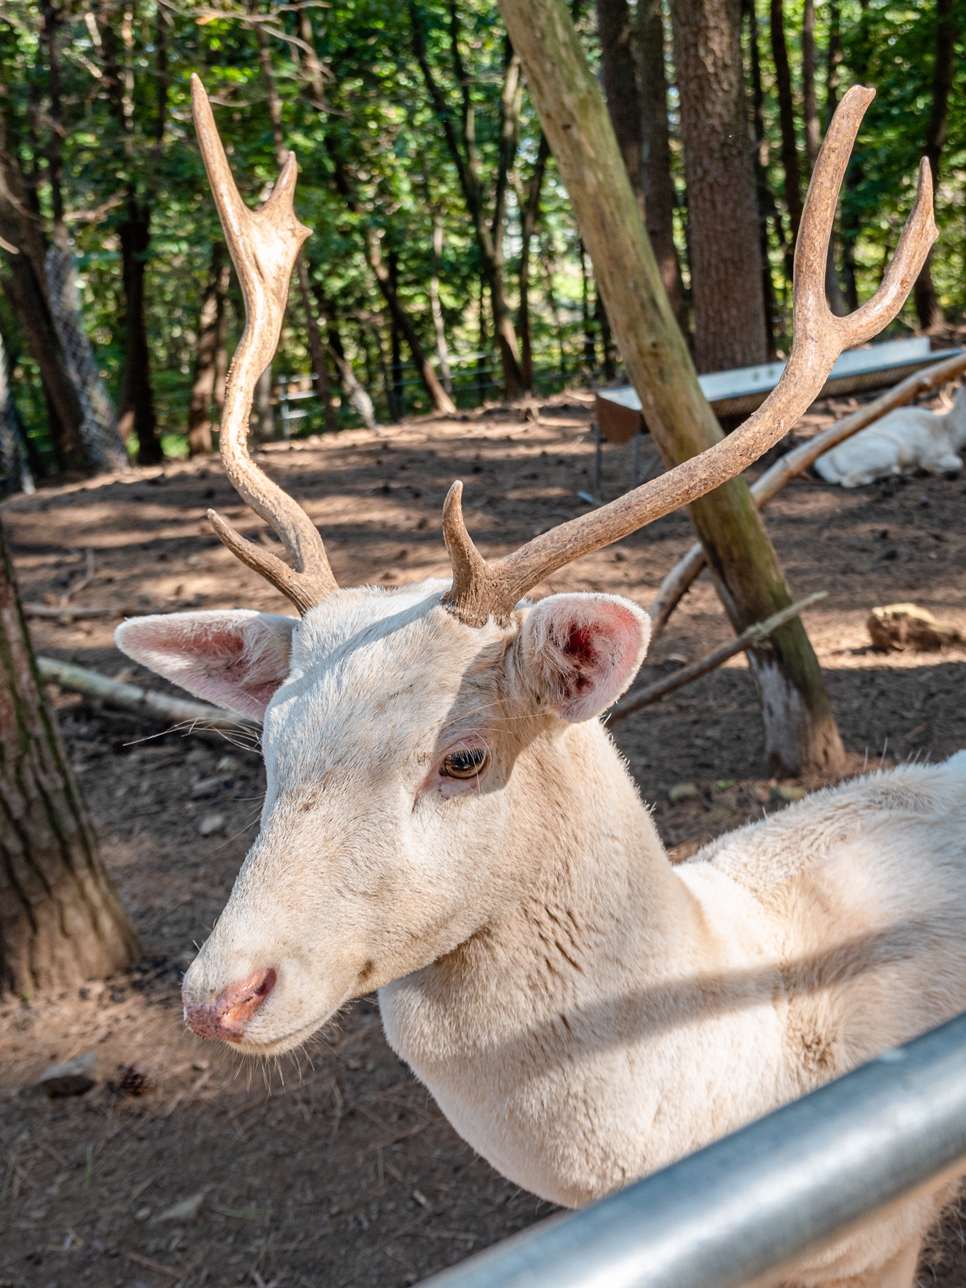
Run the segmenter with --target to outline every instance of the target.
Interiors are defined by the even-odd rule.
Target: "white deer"
[[[824,480],[849,488],[867,485],[879,479],[922,470],[932,474],[952,473],[962,469],[963,462],[959,454],[966,443],[966,386],[960,386],[950,408],[945,412],[934,412],[916,406],[896,409],[817,459],[814,468]]]
[[[318,533],[303,510],[252,463],[244,443],[252,389],[277,344],[290,270],[305,234],[291,207],[296,169],[291,156],[267,205],[252,214],[237,195],[200,81],[194,84],[195,111],[203,153],[249,310],[225,409],[221,443],[227,472],[243,497],[276,529],[290,556],[287,564],[211,517],[224,542],[293,600],[300,619],[239,610],[153,616],[124,623],[116,637],[124,652],[199,695],[263,719],[267,788],[260,831],[224,911],[183,981],[185,1016],[193,1031],[258,1056],[301,1045],[351,999],[378,988],[387,1039],[430,1089],[456,1130],[506,1176],[544,1198],[569,1206],[588,1204],[966,1008],[966,754],[939,766],[909,766],[816,794],[772,820],[736,831],[674,868],[620,756],[598,717],[630,684],[648,647],[649,619],[633,602],[603,594],[554,594],[531,607],[521,598],[553,570],[702,494],[778,441],[819,391],[839,350],[871,337],[897,313],[934,237],[928,169],[922,172],[916,206],[881,292],[848,320],[832,317],[823,298],[827,236],[849,151],[871,92],[851,89],[836,114],[815,172],[797,249],[794,352],[779,388],[748,424],[705,454],[590,515],[569,522],[494,564],[483,561],[464,528],[457,483],[443,512],[454,577],[397,588],[337,589]],[[901,1204],[797,1267],[794,1283],[859,1288],[909,1288],[922,1238],[953,1190],[947,1183]]]

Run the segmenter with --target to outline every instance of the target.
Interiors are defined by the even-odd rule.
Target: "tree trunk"
[[[223,328],[224,306],[230,279],[230,264],[225,243],[217,240],[213,245],[209,272],[199,317],[197,344],[187,427],[189,450],[191,457],[212,452],[210,412],[215,394],[219,341]]]
[[[752,87],[752,128],[754,143],[754,168],[759,224],[759,241],[762,266],[762,287],[764,302],[768,360],[776,358],[775,339],[775,294],[769,257],[768,218],[772,219],[780,246],[785,246],[781,220],[768,184],[767,169],[767,142],[764,119],[764,97],[761,74],[757,16],[754,0],[742,0],[743,13],[748,22],[751,83]],[[787,271],[791,278],[791,257],[786,255]]]
[[[785,195],[792,231],[792,243],[796,242],[801,219],[803,206],[801,192],[792,85],[784,27],[783,0],[770,0],[770,18],[772,50],[778,99],[781,136],[781,152],[785,181]]]
[[[323,409],[325,432],[337,432],[339,428],[335,410],[332,401],[332,395],[325,349],[318,319],[313,309],[308,269],[303,249],[297,260],[297,273],[305,320],[313,371],[316,378],[316,392]]]
[[[941,156],[946,136],[949,98],[952,89],[957,28],[954,0],[936,0],[936,35],[932,101],[927,131],[925,152],[932,170],[934,189],[938,192]],[[920,326],[925,331],[936,331],[943,327],[945,319],[932,279],[932,251],[931,249],[914,287],[915,305]]]
[[[456,407],[442,386],[431,364],[425,354],[414,325],[403,305],[393,284],[391,274],[382,257],[380,234],[370,225],[365,232],[368,259],[386,302],[395,325],[404,337],[409,348],[415,365],[433,402],[436,412],[445,415],[456,415]]]
[[[520,264],[518,278],[519,293],[518,330],[520,341],[520,356],[521,374],[525,390],[528,394],[533,392],[534,375],[529,296],[531,260],[531,246],[540,213],[541,196],[547,161],[551,153],[545,135],[541,132],[534,168],[525,192],[521,184],[518,188],[518,204],[520,209],[521,239]]]
[[[642,173],[645,204],[645,222],[664,287],[679,325],[684,333],[688,332],[687,310],[684,296],[679,259],[674,241],[674,215],[677,199],[672,173],[667,104],[667,83],[665,67],[665,30],[661,0],[638,0],[637,15],[636,48],[643,152]]]
[[[150,238],[150,209],[138,200],[132,190],[128,195],[127,218],[120,225],[118,231],[121,248],[125,306],[125,352],[124,383],[119,415],[119,432],[125,441],[134,431],[138,442],[137,462],[140,466],[160,464],[163,457],[157,426],[151,379],[150,356],[145,319],[145,279],[147,255]]]
[[[821,142],[816,93],[815,8],[814,0],[804,0],[801,38],[802,46],[802,102],[806,158],[809,176],[811,174],[818,156]]]
[[[126,218],[117,226],[121,248],[124,295],[125,356],[123,389],[117,426],[125,443],[133,431],[138,441],[137,462],[141,465],[157,465],[164,459],[158,435],[151,382],[150,355],[145,320],[145,271],[150,238],[151,196],[139,197],[131,172],[133,168],[134,138],[134,105],[133,11],[127,11],[120,26],[126,64],[123,77],[119,60],[116,24],[117,15],[107,0],[99,0],[96,17],[104,60],[104,84],[111,112],[118,124],[123,142],[123,165],[126,172]],[[155,162],[160,163],[167,107],[167,79],[163,19],[159,14],[155,53],[156,60],[157,116],[155,126]]]
[[[603,85],[610,118],[631,186],[643,215],[645,210],[641,108],[632,43],[632,15],[627,0],[597,0],[597,20]]]
[[[37,671],[4,540],[0,526],[0,993],[11,992],[26,997],[38,991],[75,987],[89,978],[106,976],[129,966],[139,955],[139,945],[100,859],[96,837],[68,762]]]
[[[450,107],[429,65],[421,16],[414,0],[410,0],[409,9],[414,51],[457,173],[467,210],[472,222],[482,267],[491,298],[495,337],[501,357],[505,397],[513,401],[525,392],[516,336],[505,294],[503,251],[503,223],[502,196],[512,168],[521,97],[518,61],[508,48],[501,104],[500,158],[492,225],[487,221],[475,132],[475,114],[470,84],[459,49],[459,14],[454,0],[449,3],[451,52],[455,78],[462,98],[461,141],[457,134]]]
[[[744,88],[740,36],[740,0],[673,0],[671,11],[681,107],[681,125],[688,197],[695,332],[695,358],[700,371],[712,371],[752,365],[767,360],[767,348],[758,216]],[[613,307],[608,309],[616,331]]]
[[[500,8],[516,48],[521,54],[534,101],[572,202],[576,220],[592,259],[614,332],[655,441],[668,467],[695,455],[722,438],[720,428],[700,390],[684,337],[676,325],[600,93],[562,0],[501,0]],[[820,669],[800,619],[795,619],[748,656],[762,700],[767,758],[773,772],[829,771],[841,765],[843,752]],[[739,631],[793,602],[745,480],[739,476],[691,505],[690,513],[711,565],[717,588],[734,627]],[[752,192],[752,243],[757,246]],[[748,140],[742,112],[741,140]]]
[[[351,365],[346,356],[333,308],[325,298],[320,284],[315,284],[314,289],[320,318],[326,320],[327,332],[327,349],[335,362],[339,373],[343,393],[349,398],[367,429],[374,430],[378,427],[371,398],[366,390],[357,379]]]
[[[57,466],[62,472],[89,474],[95,469],[83,437],[84,414],[78,391],[70,376],[54,323],[46,290],[44,266],[44,248],[39,224],[30,214],[24,180],[18,159],[8,151],[2,116],[0,116],[0,239],[17,251],[6,256],[7,273],[0,275],[0,283],[23,332],[32,355],[39,367],[48,409],[49,430]]]
[[[841,42],[840,9],[838,0],[829,0],[828,13],[829,34],[826,55],[826,101],[825,120],[827,128],[838,106],[839,72],[842,56]],[[840,239],[834,226],[829,241],[826,269],[826,294],[832,312],[838,316],[845,316],[849,310],[841,285],[837,269],[837,245]]]
[[[436,338],[437,355],[442,383],[447,395],[453,396],[452,378],[449,363],[449,354],[440,296],[440,280],[439,275],[443,246],[443,226],[439,209],[433,207],[433,254],[430,281],[430,300]]]

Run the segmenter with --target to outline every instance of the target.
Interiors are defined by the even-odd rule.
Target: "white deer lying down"
[[[966,386],[960,386],[948,411],[940,413],[917,407],[905,407],[894,410],[817,459],[814,468],[824,480],[849,488],[866,485],[878,479],[923,470],[932,474],[950,473],[962,469],[963,463],[959,453],[966,443]]]
[[[283,538],[291,563],[283,562],[212,517],[223,540],[298,605],[300,619],[243,611],[185,613],[127,621],[116,634],[123,651],[197,694],[263,719],[268,779],[261,827],[222,916],[183,980],[185,1016],[193,1030],[257,1056],[302,1044],[351,999],[377,988],[388,1040],[431,1090],[455,1128],[505,1175],[549,1200],[580,1206],[657,1168],[966,1008],[966,755],[938,767],[912,766],[817,794],[773,820],[734,833],[674,868],[620,756],[598,718],[632,682],[648,647],[649,619],[633,602],[603,594],[556,594],[530,607],[520,598],[554,569],[701,494],[720,479],[714,461],[733,474],[783,434],[821,387],[839,349],[868,339],[897,312],[932,239],[928,172],[884,291],[850,319],[832,318],[824,301],[825,242],[845,164],[869,91],[852,89],[842,102],[817,166],[798,241],[795,347],[781,386],[755,417],[706,456],[494,563],[485,563],[463,527],[458,484],[443,510],[454,579],[394,589],[338,589],[310,518],[249,460],[244,441],[252,389],[277,340],[290,268],[303,236],[290,207],[295,166],[287,164],[269,204],[253,216],[237,197],[200,83],[194,102],[204,155],[250,311],[223,417],[223,459],[235,486]],[[953,1191],[948,1183],[901,1204],[797,1267],[794,1283],[860,1288],[910,1288],[922,1238]]]

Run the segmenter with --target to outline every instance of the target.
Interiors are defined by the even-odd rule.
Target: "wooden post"
[[[96,837],[66,756],[37,669],[0,526],[0,994],[11,991],[24,996],[42,989],[72,987],[91,977],[102,977],[129,966],[139,953],[139,945],[100,858]]]
[[[569,194],[580,233],[591,256],[611,324],[655,442],[669,467],[700,453],[721,438],[721,430],[700,389],[687,346],[670,306],[599,88],[589,68],[569,14],[561,0],[499,0],[512,43],[520,55],[540,119]],[[762,701],[768,762],[773,773],[836,770],[844,754],[819,665],[800,619],[794,619],[748,655]],[[691,505],[690,512],[728,616],[738,632],[792,604],[791,595],[744,478],[736,478]]]

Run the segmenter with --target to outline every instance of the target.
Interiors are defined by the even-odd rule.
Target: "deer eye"
[[[487,752],[481,748],[458,750],[445,757],[441,766],[441,775],[456,779],[469,779],[479,775],[487,759]]]

